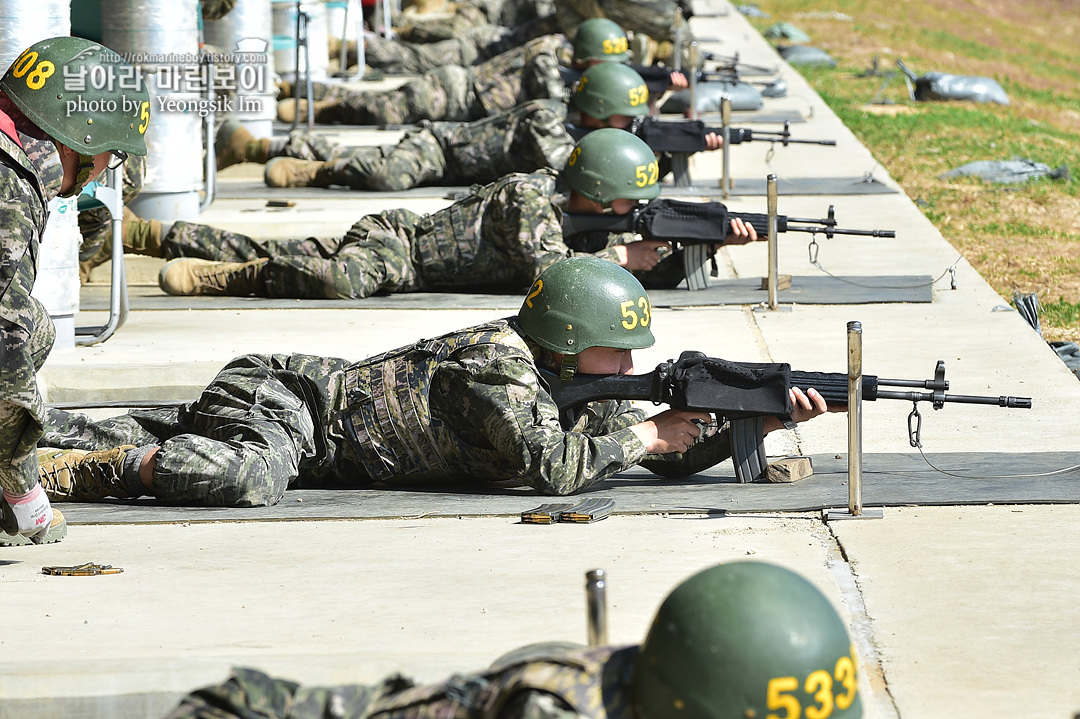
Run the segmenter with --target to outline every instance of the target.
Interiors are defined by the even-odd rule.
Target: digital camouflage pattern
[[[573,38],[573,31],[585,20],[592,18],[607,18],[615,22],[628,34],[643,34],[657,41],[673,42],[675,37],[675,15],[678,4],[675,0],[566,0],[556,3],[555,12],[562,32]],[[688,25],[683,27],[689,39],[689,30]]]
[[[463,122],[497,114],[530,99],[565,99],[567,89],[559,71],[560,64],[569,62],[571,49],[562,35],[550,35],[538,38],[474,66],[443,65],[393,90],[385,91],[360,91],[331,86],[324,97],[319,114],[320,120],[363,125],[412,125],[424,120]]]
[[[201,13],[204,20],[219,20],[226,16],[236,5],[237,0],[201,0]]]
[[[132,411],[126,415],[95,421],[83,415],[50,408],[41,446],[83,449],[95,449],[131,444],[141,447],[160,446],[153,475],[156,496],[167,503],[206,506],[269,506],[278,503],[288,487],[302,478],[310,486],[359,486],[365,482],[341,437],[334,437],[329,428],[340,398],[342,373],[349,363],[343,359],[279,354],[240,356],[224,367],[196,401],[180,407]]]
[[[421,127],[410,131],[396,144],[379,147],[346,147],[330,141],[318,132],[299,132],[291,136],[280,154],[287,156],[334,163],[329,173],[333,183],[360,190],[397,191],[423,185],[458,185],[487,184],[514,172],[531,172],[543,168],[559,169],[564,165],[575,143],[564,125],[567,111],[565,103],[555,100],[532,100],[492,117],[468,123],[422,123]]]
[[[44,408],[36,383],[36,373],[47,357],[55,337],[55,329],[44,307],[30,295],[35,281],[39,242],[47,220],[47,201],[58,194],[63,178],[59,155],[52,141],[37,138],[23,132],[31,128],[4,96],[0,95],[0,120],[9,121],[9,114],[18,117],[18,125],[10,124],[0,135],[0,487],[11,493],[21,494],[32,490],[38,481],[38,466],[34,448],[41,431]],[[17,143],[8,132],[18,137]]]
[[[266,719],[320,719],[331,716],[355,719],[590,719],[634,719],[631,694],[632,666],[637,647],[600,647],[538,657],[526,662],[468,675],[456,675],[437,685],[417,686],[397,675],[374,686],[352,685],[322,688],[304,688],[292,682],[274,679],[253,669],[237,669],[223,685],[204,688],[185,697],[167,719],[230,719],[257,715]]]
[[[126,444],[161,447],[153,477],[156,497],[169,503],[214,506],[255,506],[276,504],[288,487],[364,486],[377,479],[389,483],[411,481],[465,487],[487,481],[517,481],[546,494],[562,495],[578,491],[639,463],[661,476],[686,476],[730,457],[727,432],[714,433],[681,455],[648,456],[630,426],[644,420],[644,412],[623,401],[594,402],[581,409],[573,426],[563,430],[556,406],[538,376],[538,366],[554,367],[551,355],[523,337],[513,317],[427,340],[351,365],[340,359],[293,355],[244,355],[227,365],[194,403],[178,408],[142,410],[96,422],[83,415],[51,409],[41,446],[94,450]],[[403,435],[427,437],[425,466],[403,464],[388,474],[384,459],[416,457],[416,450],[399,444]],[[233,442],[239,431],[246,441]],[[378,458],[370,456],[377,441]]]
[[[365,63],[369,66],[390,74],[424,73],[444,65],[473,65],[492,58],[539,37],[558,33],[558,23],[553,16],[513,28],[483,23],[448,38],[433,42],[406,42],[400,39],[388,40],[380,36],[371,36],[365,39]]]
[[[566,197],[554,171],[545,170],[534,173],[507,175],[438,212],[422,216],[401,208],[363,217],[342,238],[266,241],[193,223],[177,222],[162,240],[166,257],[189,257],[232,262],[271,258],[260,270],[260,296],[290,298],[329,299],[363,298],[378,292],[459,291],[499,289],[517,291],[528,287],[538,273],[560,259],[576,254],[562,240],[561,216]],[[600,246],[589,253],[614,262],[615,251]]]

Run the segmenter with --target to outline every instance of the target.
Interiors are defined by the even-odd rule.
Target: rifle
[[[693,153],[704,151],[706,147],[706,135],[713,133],[723,136],[724,127],[707,127],[703,121],[671,121],[659,120],[650,116],[636,117],[629,129],[649,145],[654,152]],[[786,121],[782,132],[766,132],[753,130],[749,128],[727,128],[728,135],[727,143],[733,145],[758,140],[781,143],[785,147],[792,143],[836,146],[836,140],[812,140],[791,138],[790,122]]]
[[[708,357],[699,352],[683,352],[678,360],[660,363],[652,372],[642,375],[577,375],[570,379],[563,379],[553,373],[540,371],[558,408],[564,428],[572,425],[570,411],[591,401],[618,399],[648,401],[678,410],[709,412],[728,421],[733,463],[738,481],[744,483],[758,480],[768,467],[763,444],[764,417],[773,416],[790,423],[790,388],[816,389],[831,406],[846,406],[848,401],[848,374],[796,371],[785,363],[743,363]],[[921,416],[918,412],[918,402],[930,402],[936,411],[949,402],[1031,409],[1031,397],[959,395],[947,393],[949,382],[945,378],[945,362],[938,361],[933,380],[888,379],[866,374],[862,376],[863,399],[867,401],[882,399],[912,401],[914,408],[908,418],[909,443],[921,447]],[[913,388],[906,390],[890,390],[883,387]]]
[[[563,239],[571,249],[584,252],[595,252],[605,247],[606,241],[586,235],[599,232],[613,233],[632,232],[639,234],[645,239],[669,242],[683,249],[684,270],[688,279],[700,273],[707,259],[713,257],[709,246],[722,244],[730,231],[730,219],[739,218],[753,226],[759,237],[767,236],[769,229],[769,214],[730,212],[723,203],[715,202],[696,202],[657,198],[624,215],[585,215],[564,213],[562,217]],[[777,233],[792,232],[819,233],[830,239],[837,234],[888,238],[895,238],[895,230],[863,230],[838,228],[834,208],[830,206],[826,218],[804,218],[776,215]]]

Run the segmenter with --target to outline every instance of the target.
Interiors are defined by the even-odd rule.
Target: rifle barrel
[[[881,399],[893,399],[897,400],[939,402],[951,402],[969,404],[991,405],[1008,408],[1020,408],[1031,409],[1033,400],[1029,397],[1001,396],[983,396],[952,394],[941,392],[916,392],[886,391],[878,390],[877,397]]]
[[[885,386],[924,387],[935,380],[905,380],[885,379],[870,375],[863,375],[863,400],[874,401],[878,399],[937,402],[948,402],[991,405],[1009,408],[1032,408],[1032,401],[1030,397],[997,396],[979,396],[955,394],[949,394],[942,391],[897,391],[881,389]],[[845,406],[848,401],[847,375],[843,373],[829,373],[800,371],[792,370],[791,375],[791,385],[806,390],[812,387],[818,391],[830,405]]]

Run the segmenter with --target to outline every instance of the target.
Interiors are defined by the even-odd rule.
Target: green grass
[[[799,68],[813,88],[917,203],[924,213],[1006,299],[1015,291],[1038,292],[1044,311],[1044,328],[1080,338],[1080,173],[1080,63],[1076,61],[1075,38],[1080,25],[1074,4],[1048,5],[1040,0],[982,0],[978,5],[952,0],[919,3],[890,0],[762,0],[758,5],[772,17],[750,21],[760,30],[779,21],[791,22],[815,39],[810,43],[827,51],[839,62],[836,68]],[[900,58],[917,74],[935,71],[997,78],[1010,98],[1010,105],[912,101],[895,61]],[[1070,180],[1044,179],[1006,186],[971,178],[937,179],[940,174],[975,160],[1005,160],[1022,157],[1055,168],[1068,163],[1073,176]],[[815,10],[835,10],[852,16],[852,22],[810,18],[799,14]],[[908,111],[885,115],[865,109],[876,96]],[[884,76],[859,77],[877,57],[879,72],[897,71],[886,85]]]

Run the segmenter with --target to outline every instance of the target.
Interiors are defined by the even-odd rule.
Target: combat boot
[[[270,157],[270,138],[263,138],[257,139],[235,119],[230,119],[225,121],[217,133],[215,143],[216,164],[218,170],[243,162],[265,163]]]
[[[52,507],[52,520],[48,530],[43,537],[38,538],[38,544],[48,544],[58,542],[66,536],[67,530],[66,517],[57,509]],[[0,528],[0,547],[24,546],[36,543],[29,538],[17,533],[11,534]],[[0,512],[7,510],[5,500],[0,500],[6,506],[0,507]]]
[[[266,166],[264,174],[264,179],[267,186],[274,187],[329,187],[334,184],[344,184],[335,178],[335,163],[300,159],[287,157],[279,157],[271,160]]]
[[[124,251],[156,257],[162,257],[161,243],[162,229],[161,221],[156,220],[145,220],[136,215],[128,206],[124,204],[121,235]],[[112,259],[111,232],[94,257],[79,262],[81,284],[89,283],[91,270]]]
[[[307,99],[286,98],[278,102],[278,119],[283,122],[293,123],[298,115],[301,121],[306,121],[307,115]],[[320,123],[332,123],[340,121],[340,103],[336,100],[315,100],[313,107],[314,121]]]
[[[122,477],[122,466],[128,451],[134,449],[135,445],[123,445],[112,449],[96,451],[47,449],[38,450],[39,480],[49,499],[54,502],[87,501],[97,501],[107,497],[130,498],[130,494]]]
[[[163,266],[159,276],[159,287],[169,294],[185,296],[195,295],[238,296],[260,295],[264,286],[261,273],[270,259],[260,258],[247,262],[218,262],[194,258],[178,258],[167,263]]]
[[[122,240],[125,251],[156,257],[162,257],[161,241],[162,233],[162,225],[160,221],[155,219],[146,220],[138,216],[125,205],[122,224]]]

